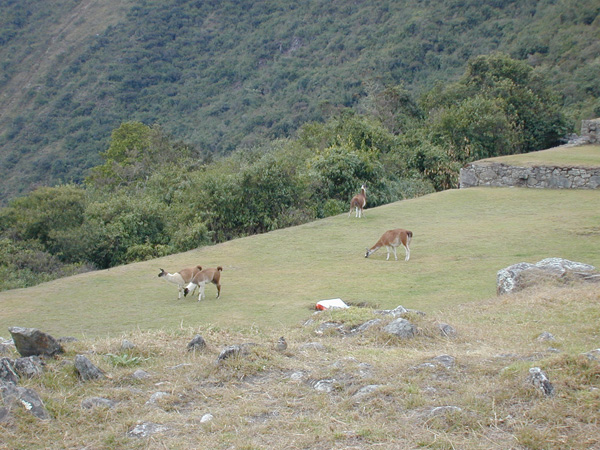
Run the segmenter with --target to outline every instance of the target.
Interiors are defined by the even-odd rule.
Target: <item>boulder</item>
[[[43,420],[49,419],[50,416],[37,392],[30,388],[18,387],[10,383],[0,383],[0,390],[3,401],[8,407],[9,411],[12,405],[19,405],[36,417]]]
[[[187,345],[188,352],[189,351],[202,350],[206,348],[206,343],[202,336],[200,335],[196,335]]]
[[[32,378],[43,374],[43,368],[44,362],[37,356],[31,356],[27,357],[22,357],[15,360],[14,364],[15,370],[21,377],[28,378]]]
[[[404,339],[414,338],[417,330],[415,325],[414,325],[407,320],[402,318],[397,318],[384,327],[383,330],[384,331]]]
[[[2,382],[7,383],[11,383],[15,385],[18,383],[19,377],[15,370],[13,361],[8,358],[0,358],[0,383]]]
[[[77,371],[80,377],[84,381],[107,378],[103,371],[94,365],[88,358],[83,355],[76,355],[74,364]]]
[[[572,261],[560,258],[548,258],[533,264],[523,262],[515,264],[500,270],[497,274],[497,291],[498,295],[516,292],[532,285],[553,280],[568,279],[569,276],[583,280],[596,281],[595,267],[587,264]]]
[[[23,357],[44,355],[47,356],[52,356],[59,353],[63,353],[64,350],[58,341],[53,337],[35,328],[11,327],[8,329],[11,334],[17,350]]]

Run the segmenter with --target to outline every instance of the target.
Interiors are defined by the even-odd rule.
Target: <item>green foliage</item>
[[[111,186],[139,181],[148,174],[137,153],[130,162],[101,160],[99,154],[106,150],[111,132],[125,122],[161,125],[166,132],[213,156],[227,154],[240,147],[252,147],[278,137],[290,137],[307,122],[322,122],[345,108],[354,108],[377,119],[393,135],[404,133],[422,114],[408,94],[421,95],[438,81],[455,82],[473,57],[500,51],[527,64],[545,77],[574,122],[588,117],[598,109],[598,77],[593,55],[597,55],[597,5],[568,0],[559,2],[467,1],[405,3],[385,0],[350,5],[326,2],[292,3],[279,1],[269,3],[176,1],[162,2],[155,0],[94,4],[84,8],[74,0],[59,0],[50,8],[40,10],[32,0],[4,2],[0,22],[0,84],[8,99],[0,105],[0,203],[30,190],[36,185],[83,181],[93,166],[106,165],[94,175]],[[546,147],[557,139],[539,122],[526,132],[525,149]],[[534,116],[546,113],[545,124],[557,111],[537,108]],[[473,75],[489,69],[478,63],[472,67]],[[527,120],[511,116],[511,123],[524,124]],[[522,78],[512,78],[511,82],[520,87]],[[514,73],[508,74],[531,76],[519,69]],[[519,98],[523,92],[514,92],[506,95]],[[323,148],[336,144],[329,140]]]

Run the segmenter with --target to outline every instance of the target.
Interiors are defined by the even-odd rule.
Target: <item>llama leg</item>
[[[406,252],[405,261],[408,261],[410,258],[410,250],[407,244],[405,247]]]
[[[394,252],[394,256],[396,261],[398,260],[396,247],[392,246],[393,252]]]
[[[387,246],[386,247],[387,254],[386,261],[389,260],[390,252],[390,248],[391,247]]]

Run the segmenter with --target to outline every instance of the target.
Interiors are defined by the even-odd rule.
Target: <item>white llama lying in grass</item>
[[[184,296],[187,296],[188,293],[193,292],[198,286],[200,287],[198,301],[205,297],[205,284],[208,282],[215,284],[217,288],[217,297],[215,298],[220,298],[221,286],[220,282],[221,272],[223,269],[220,265],[216,268],[208,268],[201,271],[195,274],[189,284],[185,287],[184,292]]]
[[[178,287],[178,299],[182,299],[182,294],[187,295],[187,293],[184,294],[184,287],[192,280],[194,276],[202,270],[202,267],[199,265],[194,267],[181,269],[180,271],[173,274],[167,272],[163,269],[159,269],[162,271],[158,275],[158,277],[162,278],[169,282],[176,284]]]

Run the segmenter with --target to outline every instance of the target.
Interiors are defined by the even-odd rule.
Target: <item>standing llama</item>
[[[180,271],[173,274],[170,273],[161,268],[158,277],[162,278],[171,283],[177,284],[179,293],[178,295],[178,299],[181,299],[184,292],[184,287],[192,280],[194,276],[202,270],[202,266],[198,265],[194,267],[181,269]]]
[[[392,249],[396,260],[398,260],[396,248],[401,245],[404,247],[406,252],[405,261],[408,261],[410,257],[410,250],[409,246],[413,235],[412,231],[401,229],[393,229],[385,232],[373,247],[366,249],[365,259],[367,258],[381,247],[385,246],[387,251],[387,256],[386,260],[389,260],[390,252],[390,248]]]
[[[217,288],[217,295],[216,299],[220,297],[221,287],[220,281],[221,273],[223,269],[220,265],[216,268],[208,268],[196,273],[184,290],[184,296],[193,291],[197,287],[199,287],[199,294],[198,301],[205,297],[205,284],[208,282],[215,284]]]
[[[365,214],[363,210],[366,205],[366,183],[361,186],[361,193],[354,196],[351,200],[350,210],[348,217],[350,217],[353,209],[356,209],[355,217],[360,218]]]

